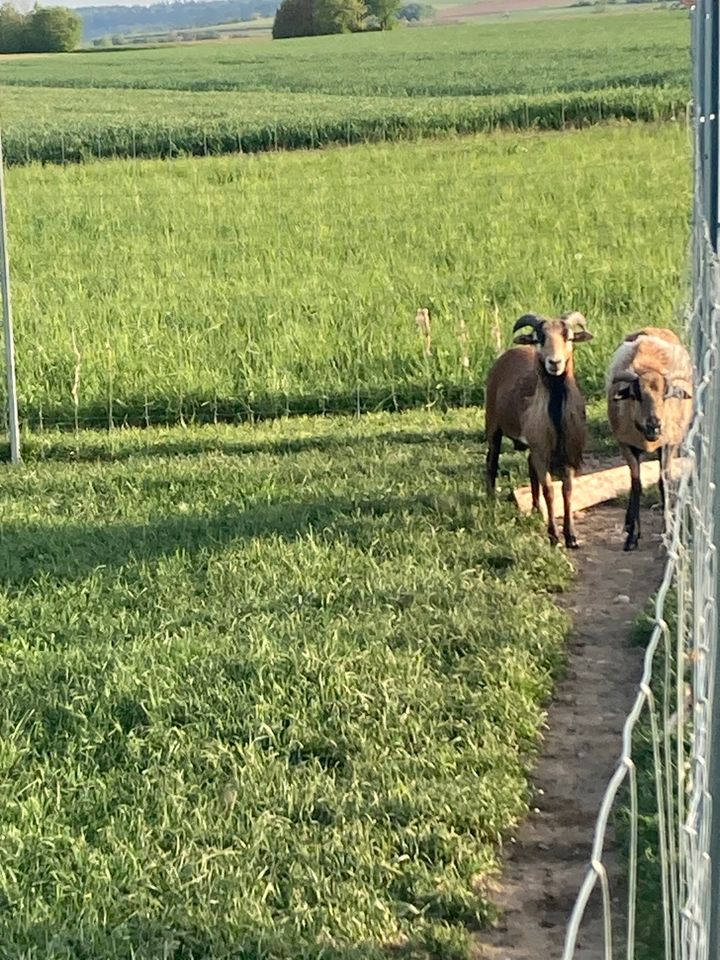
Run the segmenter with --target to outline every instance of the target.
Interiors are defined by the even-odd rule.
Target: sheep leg
[[[665,475],[665,471],[669,469],[672,455],[669,447],[661,447],[659,455],[659,460],[660,466],[658,487],[660,500],[660,506],[663,511],[665,510],[666,502]]]
[[[564,507],[564,520],[563,529],[566,548],[571,549],[578,549],[579,546],[574,525],[574,520],[572,512],[572,495],[574,472],[572,468],[568,467],[564,473],[562,481],[562,488]]]
[[[551,475],[547,472],[542,472],[542,489],[547,509],[548,517],[548,523],[547,530],[550,542],[553,546],[557,544],[559,540],[554,514],[554,490]]]
[[[540,512],[540,483],[538,475],[529,457],[529,471],[532,499],[532,508],[533,512]]]
[[[640,520],[639,516],[641,491],[640,462],[641,451],[635,447],[623,445],[622,451],[630,469],[631,479],[631,492],[625,520],[625,528],[627,535],[624,547],[624,551],[631,551],[637,547],[640,536]]]
[[[660,503],[663,514],[663,532],[667,534],[670,523],[669,506],[665,481],[665,476],[671,477],[672,464],[673,460],[679,451],[679,447],[675,445],[673,446],[665,446],[661,448],[660,459],[660,476],[659,485]]]
[[[486,464],[486,488],[488,497],[492,498],[494,495],[499,463],[499,458],[503,434],[498,427],[488,439],[488,450]]]

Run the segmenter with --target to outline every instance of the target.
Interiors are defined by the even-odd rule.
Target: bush
[[[50,8],[36,7],[28,14],[24,15],[15,10],[11,4],[5,3],[0,9],[0,53],[35,53],[68,52],[74,49],[79,43],[82,33],[82,20],[75,12],[63,7]]]
[[[283,0],[277,11],[273,25],[272,32],[273,39],[283,39],[314,35],[314,5],[313,0]]]
[[[368,11],[363,0],[283,0],[277,11],[273,26],[272,35],[274,39],[284,39],[296,37],[355,32],[361,30]]]
[[[397,14],[398,19],[409,21],[419,21],[424,19],[428,19],[433,16],[435,12],[434,8],[430,5],[417,2],[410,2],[401,7]]]
[[[82,34],[82,20],[77,14],[67,8],[59,7],[46,8],[37,6],[26,18],[26,31],[28,35],[28,47],[31,52],[68,52],[74,49],[79,44]]]
[[[26,39],[25,32],[25,18],[9,3],[5,3],[0,8],[0,53],[18,53],[24,51]]]

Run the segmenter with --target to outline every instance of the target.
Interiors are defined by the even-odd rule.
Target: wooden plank
[[[628,466],[624,465],[577,476],[573,486],[573,511],[578,512],[602,502],[608,501],[630,490],[630,472]],[[641,462],[641,482],[644,489],[659,482],[659,460]],[[514,495],[518,507],[524,512],[529,513],[532,507],[531,486],[524,486],[515,490]],[[561,517],[564,511],[562,496],[562,483],[556,480],[553,484],[554,494],[554,516]],[[672,470],[673,481],[679,479],[686,465],[686,461],[678,458],[673,461]],[[544,499],[541,492],[540,505],[543,516],[548,517]]]

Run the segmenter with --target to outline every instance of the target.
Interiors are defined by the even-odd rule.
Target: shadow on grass
[[[390,944],[363,942],[356,944],[337,944],[328,939],[317,942],[288,942],[275,935],[235,938],[229,937],[218,924],[213,930],[169,922],[165,924],[135,918],[117,926],[90,927],[84,923],[82,931],[39,925],[17,931],[17,935],[5,928],[4,949],[9,949],[7,956],[51,956],[60,960],[144,959],[164,957],[170,960],[286,960],[441,960],[464,960],[467,956],[464,931],[445,925],[424,924],[416,936]]]
[[[150,439],[147,445],[127,445],[116,451],[111,448],[110,441],[81,436],[76,447],[69,438],[43,445],[39,449],[30,445],[28,460],[48,459],[63,462],[120,462],[139,457],[186,457],[217,453],[232,456],[246,456],[262,454],[273,456],[293,455],[305,452],[339,451],[343,448],[387,444],[416,446],[447,442],[484,444],[484,431],[449,428],[424,433],[412,431],[390,431],[362,436],[337,435],[279,439],[263,441],[241,441],[229,440],[210,434],[206,436],[196,434],[186,437],[179,435],[177,439],[159,440]]]
[[[63,581],[83,578],[95,570],[110,567],[120,567],[132,562],[153,561],[181,550],[191,554],[223,548],[235,541],[262,538],[278,538],[291,542],[311,532],[329,543],[345,538],[354,545],[370,544],[378,533],[367,523],[368,519],[394,518],[382,527],[385,534],[404,526],[403,516],[437,515],[446,530],[458,522],[465,526],[472,520],[457,513],[478,505],[481,497],[441,498],[419,495],[409,499],[366,499],[336,498],[302,501],[285,500],[270,504],[258,503],[244,509],[227,508],[212,515],[179,514],[147,523],[65,524],[30,523],[17,521],[3,523],[0,533],[0,581],[7,587],[18,587],[44,576]]]
[[[107,401],[81,403],[77,411],[66,402],[37,409],[20,409],[22,425],[31,429],[50,428],[72,433],[77,423],[80,428],[104,429],[112,424],[117,427],[166,427],[217,423],[244,424],[303,416],[354,415],[377,412],[399,412],[432,406],[442,410],[481,405],[484,401],[484,385],[443,382],[432,372],[426,382],[403,382],[396,385],[386,384],[379,387],[358,387],[332,393],[319,390],[312,393],[274,393],[229,397],[210,397],[206,394],[189,394],[181,396],[170,396],[159,402],[135,396],[114,400],[111,407]]]

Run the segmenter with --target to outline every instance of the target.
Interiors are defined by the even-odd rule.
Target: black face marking
[[[563,411],[566,398],[566,378],[564,374],[557,376],[547,376],[549,394],[548,401],[548,413],[556,433],[556,444],[551,457],[551,471],[556,471],[563,465],[565,457],[564,442],[564,434],[562,425]]]
[[[641,393],[639,380],[635,380],[617,389],[614,395],[614,400],[621,400],[633,398],[639,402],[641,399]]]

